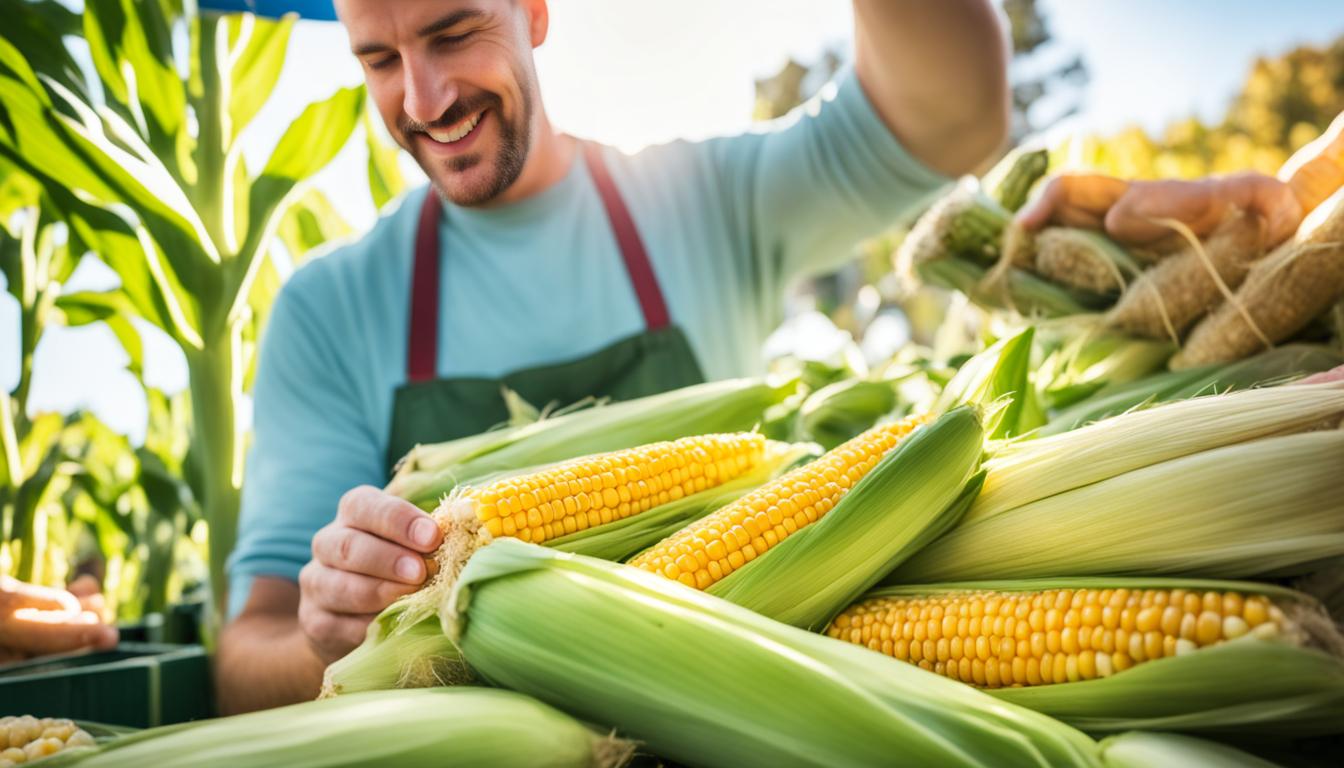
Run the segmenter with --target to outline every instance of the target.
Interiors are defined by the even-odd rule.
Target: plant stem
[[[196,454],[202,469],[202,511],[209,528],[209,570],[213,608],[214,627],[220,626],[227,602],[226,560],[234,544],[241,496],[242,455],[236,411],[240,374],[240,327],[227,327],[223,335],[209,337],[204,350],[190,350],[187,355],[193,415],[192,451]]]

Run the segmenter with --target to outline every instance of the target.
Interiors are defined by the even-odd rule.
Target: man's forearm
[[[934,169],[953,176],[972,171],[1000,147],[1006,138],[1009,118],[1006,35],[989,0],[854,0],[856,73],[876,111],[909,152]]]
[[[324,666],[313,651],[300,629],[296,615],[255,615],[238,619],[228,625],[221,634],[215,669],[215,685],[220,712],[226,714],[269,708],[315,699],[320,689]]]

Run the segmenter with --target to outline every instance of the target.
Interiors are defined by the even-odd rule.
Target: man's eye
[[[382,70],[391,67],[400,57],[393,55],[395,56],[387,56],[379,59],[373,60],[368,63],[369,68],[375,70]]]
[[[457,35],[444,35],[436,39],[436,44],[440,46],[451,46],[459,44],[465,41],[472,35],[469,32]]]

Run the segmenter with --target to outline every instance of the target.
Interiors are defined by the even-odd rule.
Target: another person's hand
[[[1061,175],[1050,180],[1042,192],[1017,215],[1018,222],[1030,232],[1051,224],[1103,230],[1116,241],[1139,247],[1163,247],[1182,242],[1164,219],[1173,219],[1186,225],[1201,238],[1216,228],[1231,205],[1261,217],[1266,223],[1266,248],[1290,238],[1305,214],[1288,184],[1266,175],[1250,173],[1197,180],[1127,181],[1102,175]]]
[[[415,591],[428,576],[424,555],[435,552],[443,537],[433,519],[411,503],[366,485],[347,492],[339,503],[336,519],[313,536],[313,558],[300,572],[299,622],[314,651],[327,664],[341,657],[362,642],[369,622],[397,598]]]
[[[118,640],[118,631],[104,622],[102,599],[95,579],[82,577],[65,590],[28,584],[9,577],[0,577],[0,663],[89,648],[103,649],[115,646]]]

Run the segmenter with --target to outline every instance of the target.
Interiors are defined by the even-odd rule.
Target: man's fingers
[[[8,593],[8,604],[20,608],[31,608],[43,611],[60,611],[78,614],[80,610],[79,600],[67,590],[40,586],[8,578],[3,583],[4,592]]]
[[[309,643],[325,663],[330,663],[340,658],[363,642],[369,626],[377,614],[353,615],[336,614],[324,610],[305,599],[299,605],[299,621]]]
[[[109,648],[117,645],[118,633],[115,628],[101,623],[99,617],[87,612],[71,614],[61,611],[48,611],[25,608],[16,611],[2,622],[4,645],[30,655],[43,655],[67,652],[83,648]]]
[[[1041,193],[1016,215],[1017,221],[1027,230],[1034,231],[1050,224],[1079,227],[1099,228],[1107,212],[1125,193],[1129,186],[1128,182],[1108,176],[1092,174],[1058,175],[1049,181]]]
[[[355,528],[328,525],[313,538],[314,559],[334,569],[417,586],[423,583],[428,574],[423,556],[416,552]]]
[[[66,589],[78,598],[84,598],[101,594],[101,588],[98,579],[89,574],[83,574],[70,583]]]
[[[370,486],[361,486],[348,492],[342,497],[338,510],[338,519],[347,526],[359,529],[417,551],[424,553],[433,552],[442,541],[442,533],[432,518],[410,502],[383,492]]]
[[[345,614],[377,614],[398,598],[415,591],[417,586],[332,569],[317,563],[311,563],[300,572],[300,585],[305,599],[329,612]]]

